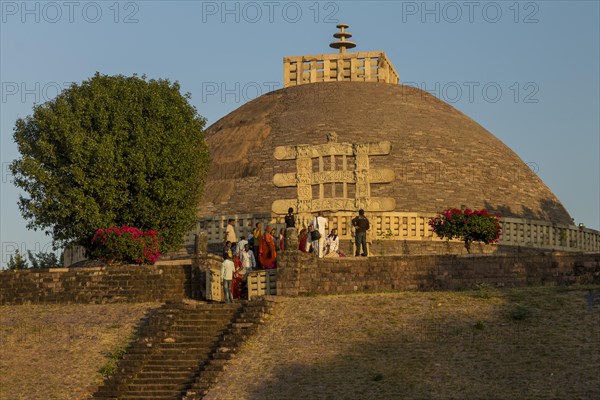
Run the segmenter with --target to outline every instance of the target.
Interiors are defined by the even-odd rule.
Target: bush
[[[151,230],[144,232],[135,227],[124,226],[120,228],[113,227],[106,229],[98,229],[91,240],[91,248],[87,255],[91,258],[96,259],[109,263],[117,262],[139,264],[154,264],[160,254],[161,237],[157,231]]]
[[[447,209],[437,217],[430,219],[429,224],[434,232],[438,237],[450,240],[456,238],[464,241],[466,249],[470,254],[471,242],[482,242],[486,244],[494,243],[498,241],[500,236],[501,230],[499,222],[500,214],[493,215],[488,213],[485,209],[479,210],[471,210]]]
[[[532,312],[530,308],[527,306],[523,304],[517,303],[510,311],[510,317],[514,320],[518,321],[522,321],[528,319],[532,316]]]

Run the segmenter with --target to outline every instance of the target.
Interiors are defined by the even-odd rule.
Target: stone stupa
[[[384,240],[403,244],[403,248],[425,242],[435,242],[427,224],[428,219],[446,208],[486,209],[503,215],[503,235],[501,244],[550,249],[597,251],[600,246],[598,232],[572,226],[572,219],[558,199],[534,172],[508,147],[479,124],[452,106],[422,90],[399,84],[399,75],[383,51],[349,52],[356,44],[347,40],[351,35],[343,23],[334,37],[340,40],[329,45],[340,53],[283,57],[284,88],[261,96],[243,105],[207,128],[206,135],[211,154],[211,163],[204,195],[198,209],[199,229],[207,232],[209,243],[222,243],[227,218],[236,218],[238,235],[248,234],[256,222],[281,224],[288,207],[293,207],[302,226],[318,212],[323,211],[330,220],[330,228],[337,227],[342,240],[350,241],[352,235],[350,221],[361,207],[373,223],[368,241]]]

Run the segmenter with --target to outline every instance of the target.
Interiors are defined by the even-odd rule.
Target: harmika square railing
[[[382,50],[372,52],[357,52],[283,57],[284,69],[284,87],[320,82],[343,81],[377,82],[399,84],[399,75]]]

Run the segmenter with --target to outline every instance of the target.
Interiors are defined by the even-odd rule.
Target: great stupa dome
[[[568,224],[572,219],[557,198],[529,167],[513,151],[480,125],[455,108],[424,91],[409,86],[378,83],[350,82],[327,82],[285,88],[262,96],[242,106],[209,127],[206,132],[212,160],[204,197],[200,207],[201,215],[262,213],[271,211],[273,202],[282,199],[292,199],[297,196],[296,187],[277,187],[273,181],[274,174],[296,172],[295,160],[277,160],[274,156],[276,147],[302,144],[319,145],[326,143],[328,133],[337,133],[337,142],[357,144],[386,141],[390,143],[389,154],[369,156],[369,167],[373,169],[389,169],[395,175],[390,183],[370,183],[371,197],[393,199],[396,203],[391,211],[435,213],[450,207],[486,208],[506,216],[521,217]],[[331,183],[325,183],[324,198],[332,198]],[[331,170],[331,159],[325,155],[323,170]],[[313,159],[313,170],[317,172],[318,162]],[[336,169],[342,169],[338,155]],[[312,185],[315,199],[318,185]],[[341,184],[337,183],[337,193],[341,193]],[[355,190],[348,188],[350,199]],[[347,157],[347,164],[354,163]],[[346,170],[353,171],[348,164]]]
[[[222,243],[227,218],[236,218],[238,234],[247,234],[256,222],[281,224],[289,206],[294,208],[301,225],[305,225],[318,211],[323,211],[344,240],[351,239],[350,219],[362,207],[373,222],[369,242],[380,239],[402,241],[435,241],[427,225],[428,218],[448,208],[486,209],[503,215],[502,244],[554,249],[597,249],[600,245],[597,231],[576,229],[569,214],[551,191],[519,156],[479,124],[452,106],[419,89],[399,84],[399,76],[383,52],[346,52],[356,44],[344,40],[351,36],[342,24],[335,37],[340,40],[331,44],[340,53],[284,57],[284,88],[261,96],[243,105],[207,128],[206,135],[211,155],[211,163],[204,194],[198,210],[200,222],[198,229],[207,232],[209,243]]]

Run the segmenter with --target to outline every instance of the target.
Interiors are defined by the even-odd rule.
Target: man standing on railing
[[[359,255],[364,256],[368,256],[367,246],[366,241],[366,232],[369,230],[370,226],[369,220],[367,218],[364,214],[364,210],[360,208],[358,216],[352,219],[352,224],[355,229],[355,256],[358,257]],[[360,249],[362,246],[362,254],[360,254]]]

